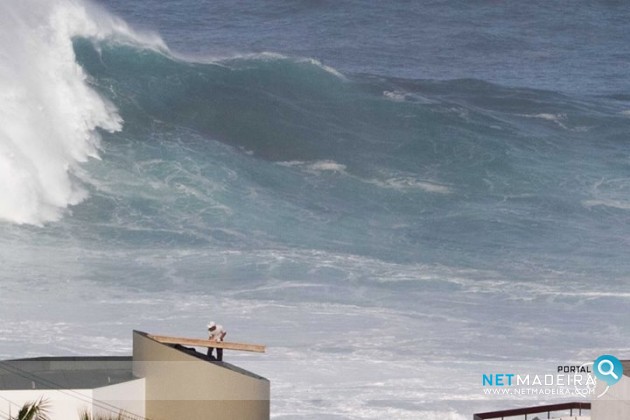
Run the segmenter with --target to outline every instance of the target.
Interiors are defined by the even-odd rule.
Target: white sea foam
[[[345,80],[346,78],[343,74],[334,68],[330,66],[324,64],[319,60],[312,58],[307,57],[297,58],[291,58],[282,54],[273,52],[263,52],[261,53],[253,54],[249,54],[242,57],[271,60],[294,60],[298,63],[307,63],[320,68],[328,73],[333,75],[341,79]]]
[[[87,83],[87,76],[76,61],[72,43],[73,37],[87,37],[97,39],[111,38],[144,45],[151,48],[166,49],[165,45],[156,35],[135,33],[123,22],[90,3],[76,0],[26,0],[18,2],[1,2],[0,7],[0,198],[0,220],[18,223],[40,224],[59,219],[66,208],[83,200],[87,194],[72,176],[78,165],[91,157],[97,158],[99,139],[97,128],[112,132],[122,129],[122,121],[114,106],[99,96]]]
[[[599,206],[613,208],[623,210],[630,210],[630,202],[626,201],[605,199],[596,199],[592,200],[586,200],[581,203],[586,207],[595,207]]]
[[[555,360],[574,360],[576,351],[593,354],[592,348],[627,348],[620,330],[597,332],[598,318],[582,320],[584,313],[596,313],[602,304],[613,305],[611,325],[622,325],[627,302],[602,288],[599,282],[578,282],[566,273],[557,273],[557,279],[516,282],[497,272],[418,264],[388,263],[375,258],[312,250],[288,249],[247,250],[175,249],[89,249],[58,247],[58,239],[53,247],[28,247],[18,251],[0,247],[0,260],[8,262],[0,300],[0,358],[58,355],[130,354],[132,329],[193,337],[201,335],[208,319],[220,318],[234,340],[268,345],[265,355],[231,352],[228,361],[270,379],[273,387],[272,410],[276,418],[289,418],[400,419],[460,419],[472,412],[503,408],[504,401],[487,399],[478,385],[480,374],[496,368],[501,360],[514,367],[516,359],[523,361],[524,370],[539,366],[530,351],[543,343]],[[256,266],[256,282],[240,282],[227,286],[219,284],[228,272]],[[30,261],[43,261],[28,267],[32,280],[22,278],[23,267]],[[331,293],[343,294],[342,302],[329,302]],[[460,342],[475,343],[474,347],[452,345],[455,336]],[[566,320],[581,319],[577,331]],[[178,290],[181,281],[188,286],[192,290]],[[331,281],[331,270],[341,273]],[[42,295],[46,299],[33,299],[33,293]],[[554,307],[554,317],[549,318],[549,307]],[[282,279],[282,273],[290,273],[290,279]],[[457,381],[439,380],[451,376]],[[565,279],[573,281],[568,288]]]
[[[451,189],[444,185],[430,181],[420,180],[413,177],[395,177],[384,180],[371,180],[370,182],[382,188],[389,188],[399,190],[419,189],[427,192],[443,194],[448,194],[452,193]]]
[[[605,207],[623,210],[630,210],[630,201],[627,199],[630,188],[630,179],[626,178],[616,178],[612,179],[602,179],[596,182],[591,188],[590,194],[593,198],[582,201],[582,205],[587,208],[596,207]]]
[[[564,122],[567,118],[566,114],[539,113],[540,114],[519,114],[519,116],[530,118],[535,118],[544,120],[552,122],[564,129],[569,129]]]
[[[309,162],[299,161],[291,161],[279,162],[278,164],[282,166],[291,167],[297,167],[311,173],[332,172],[336,173],[347,174],[346,169],[347,169],[346,165],[341,164],[331,160],[321,160],[319,161],[313,161]]]
[[[436,100],[423,96],[417,93],[413,93],[407,92],[400,90],[396,90],[390,91],[386,90],[381,93],[386,99],[395,102],[410,102],[424,104],[433,104],[437,103]]]
[[[383,91],[383,96],[393,101],[398,102],[404,102],[406,99],[407,94],[405,92],[397,91]]]
[[[305,63],[312,65],[342,80],[347,80],[346,76],[338,70],[314,58],[306,57],[293,57],[274,52],[247,53],[212,55],[194,55],[168,51],[170,55],[183,61],[210,64],[221,66],[230,67],[229,60],[250,60],[273,61],[278,61],[285,60],[300,64]]]
[[[332,160],[308,161],[291,161],[279,162],[278,165],[289,167],[295,167],[309,173],[318,175],[325,172],[334,173],[350,177],[360,182],[376,185],[380,188],[392,189],[400,191],[419,190],[431,193],[444,194],[451,194],[452,190],[447,186],[437,182],[420,179],[411,175],[402,175],[390,176],[384,179],[378,178],[365,179],[357,176],[347,171],[346,165],[341,164]]]
[[[300,60],[300,62],[306,62],[318,67],[327,72],[343,80],[346,80],[346,77],[340,72],[334,68],[330,66],[324,64],[320,61],[312,58],[305,58]]]
[[[308,165],[308,169],[314,171],[321,171],[342,172],[346,172],[346,166],[330,160],[325,161],[318,161]]]
[[[539,113],[541,114],[528,115],[529,117],[538,118],[546,120],[555,122],[562,118],[562,116],[560,115],[551,114],[547,113]]]

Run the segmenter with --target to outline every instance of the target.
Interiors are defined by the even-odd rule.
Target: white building
[[[622,361],[624,372],[619,381],[608,389],[604,395],[592,401],[591,416],[591,420],[625,420],[630,419],[630,361]],[[595,395],[599,395],[603,393],[606,387],[606,383],[598,380]]]
[[[142,402],[145,389],[145,379],[132,376],[132,357],[68,357],[46,358],[40,358],[5,361],[0,364],[0,415],[5,418],[10,414],[15,416],[24,403],[44,399],[48,402],[52,419],[77,418],[79,413],[85,411],[89,413],[107,413],[124,411],[129,414],[129,418],[145,418],[145,408]]]
[[[80,413],[87,412],[95,416],[115,417],[121,414],[124,419],[137,420],[148,418],[154,420],[191,419],[268,420],[270,413],[270,382],[266,379],[227,363],[207,360],[203,354],[174,344],[164,344],[155,340],[145,333],[133,331],[133,357],[48,357],[14,360],[0,362],[0,420],[14,416],[24,403],[43,399],[47,401],[51,420],[70,420],[79,418]]]

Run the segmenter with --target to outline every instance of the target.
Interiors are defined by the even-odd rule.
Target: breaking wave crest
[[[122,129],[122,120],[114,106],[94,91],[87,83],[88,77],[76,61],[73,46],[73,38],[116,39],[130,43],[141,43],[155,49],[167,48],[157,35],[134,33],[125,23],[92,4],[74,0],[28,0],[19,2],[3,2],[0,6],[0,164],[0,220],[18,223],[41,224],[59,219],[67,207],[83,200],[87,194],[76,179],[76,166],[90,158],[98,158],[99,130],[113,132]]]

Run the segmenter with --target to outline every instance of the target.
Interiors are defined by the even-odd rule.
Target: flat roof
[[[118,357],[45,357],[0,361],[0,390],[58,389],[93,389],[137,379],[132,375],[132,358],[128,356]]]
[[[231,371],[257,379],[264,380],[269,380],[250,371],[244,369],[232,364],[223,361],[211,360],[208,358],[206,354],[198,352],[195,348],[182,346],[177,344],[167,344],[159,343],[161,344],[170,347],[188,355],[209,363],[220,366]]]
[[[194,357],[202,361],[216,365],[240,374],[251,377],[256,379],[268,381],[266,378],[232,364],[222,361],[213,360],[208,358],[205,352],[203,353],[197,351],[196,347],[188,347],[180,344],[168,343],[163,343],[155,339],[155,337],[143,331],[134,330],[134,334],[140,335],[160,345],[168,347],[179,351],[189,356]]]

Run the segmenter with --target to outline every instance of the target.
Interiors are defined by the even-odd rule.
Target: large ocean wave
[[[628,184],[617,170],[626,164],[619,150],[626,144],[622,134],[630,124],[621,99],[574,96],[536,89],[505,87],[478,80],[439,81],[399,79],[367,74],[344,75],[314,59],[265,53],[191,59],[171,52],[156,34],[135,32],[122,21],[87,3],[60,0],[42,5],[36,14],[25,13],[37,5],[5,6],[3,36],[22,40],[18,43],[2,43],[13,58],[2,62],[2,79],[6,87],[2,112],[2,199],[0,218],[11,222],[38,224],[59,219],[72,206],[91,196],[68,217],[104,228],[95,235],[111,236],[110,229],[145,233],[122,239],[149,243],[167,232],[181,244],[213,244],[220,247],[278,246],[321,249],[399,260],[447,264],[456,256],[462,265],[486,269],[523,256],[544,266],[566,268],[593,265],[601,223],[622,223],[629,205],[623,194]],[[105,161],[85,160],[98,156],[100,147]],[[616,259],[622,259],[617,248],[609,249]],[[588,231],[591,244],[579,240]]]
[[[590,359],[591,353],[626,348],[627,287],[630,190],[628,147],[630,96],[625,92],[603,96],[543,90],[474,79],[434,80],[394,77],[390,74],[424,74],[412,70],[375,75],[387,62],[350,74],[316,58],[269,52],[190,56],[171,49],[154,33],[137,31],[101,8],[80,0],[27,0],[0,3],[0,315],[3,319],[1,352],[5,357],[129,352],[128,330],[136,328],[194,336],[202,332],[207,316],[218,316],[245,340],[266,342],[273,351],[262,359],[234,358],[273,380],[274,414],[281,417],[334,418],[459,418],[475,404],[496,408],[502,404],[484,401],[471,372],[501,359]],[[446,371],[463,380],[460,384],[441,381]],[[196,32],[179,41],[206,39]],[[330,369],[330,360],[341,361],[338,369]]]
[[[84,190],[73,178],[78,164],[98,155],[99,129],[113,132],[121,129],[121,119],[112,104],[94,91],[87,83],[87,75],[76,62],[72,41],[76,37],[119,39],[128,42],[140,42],[146,46],[162,47],[158,37],[133,33],[122,20],[115,18],[91,4],[69,0],[43,1],[31,0],[20,2],[4,2],[0,7],[0,92],[0,196],[0,220],[21,223],[39,224],[60,218],[63,209],[84,199],[86,195]]]
[[[618,152],[625,140],[619,135],[629,124],[621,101],[523,88],[504,87],[477,80],[432,81],[389,78],[370,74],[343,75],[316,60],[265,53],[198,59],[183,58],[155,44],[123,42],[114,38],[74,37],[74,51],[79,67],[90,77],[85,81],[104,103],[113,103],[126,124],[123,133],[105,135],[106,162],[84,165],[80,175],[94,199],[76,216],[91,219],[109,214],[123,229],[153,231],[157,225],[175,235],[182,244],[209,243],[219,246],[284,246],[330,250],[399,260],[449,263],[455,254],[462,264],[487,269],[522,255],[548,267],[588,267],[591,244],[579,241],[583,231],[597,233],[604,217],[611,223],[621,223],[626,201],[616,192],[625,185],[613,168],[625,164]],[[291,220],[291,228],[277,229]],[[149,208],[155,217],[145,217]]]

